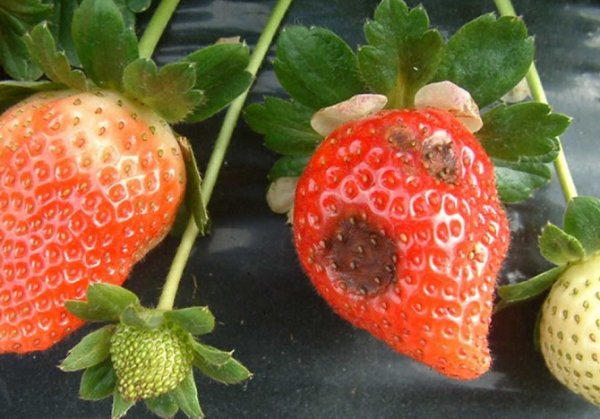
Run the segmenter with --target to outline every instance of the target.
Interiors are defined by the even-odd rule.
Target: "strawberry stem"
[[[558,156],[554,163],[555,167],[563,192],[566,201],[568,202],[578,195],[574,181],[570,171],[561,141],[559,138],[560,151]],[[531,66],[526,76],[527,82],[530,88],[534,100],[542,103],[549,104],[539,75],[534,62]],[[515,10],[510,0],[494,0],[498,10],[502,16],[516,16]]]
[[[180,0],[162,0],[153,15],[139,42],[139,54],[141,58],[150,58],[152,55],[163,33],[166,28],[171,17],[179,4]]]
[[[226,114],[212,154],[210,158],[202,185],[202,197],[207,206],[208,205],[221,167],[235,127],[245,101],[249,93],[249,89],[235,100],[231,104]],[[192,216],[184,233],[165,283],[157,308],[163,310],[172,310],[181,277],[199,230]],[[247,71],[255,76],[264,59],[277,30],[292,0],[279,0],[274,9],[262,33],[250,58]]]

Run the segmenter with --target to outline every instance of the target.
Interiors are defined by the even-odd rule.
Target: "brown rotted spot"
[[[446,183],[456,183],[458,177],[457,168],[458,163],[453,141],[434,136],[424,140],[422,148],[422,158],[424,166],[428,170],[429,174]]]
[[[416,150],[419,144],[415,136],[406,126],[401,125],[393,127],[388,136],[388,141],[397,148],[402,151],[412,151]]]
[[[360,217],[348,217],[340,220],[332,236],[326,241],[321,253],[324,259],[325,265],[330,267],[329,271],[335,285],[344,291],[352,294],[364,296],[375,296],[385,291],[391,282],[395,282],[397,256],[394,241]]]

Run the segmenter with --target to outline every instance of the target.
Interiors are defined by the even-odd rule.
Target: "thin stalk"
[[[180,1],[181,0],[162,0],[151,19],[139,42],[139,54],[141,58],[150,58],[152,55],[160,39]]]
[[[212,196],[214,187],[235,127],[248,94],[249,89],[231,103],[216,141],[214,149],[208,164],[201,191],[204,202],[207,206]],[[157,308],[163,310],[172,310],[182,275],[199,230],[191,216],[185,231],[165,283]],[[256,76],[257,72],[288,9],[293,0],[279,0],[274,9],[263,31],[249,60],[247,71]]]
[[[562,188],[565,199],[568,202],[578,195],[574,181],[571,173],[568,164],[561,141],[558,139],[560,147],[559,155],[554,163],[558,178]],[[526,76],[527,82],[529,86],[534,100],[542,103],[549,104],[540,78],[534,62],[531,66]],[[510,0],[494,0],[498,10],[502,16],[516,16],[515,10]]]

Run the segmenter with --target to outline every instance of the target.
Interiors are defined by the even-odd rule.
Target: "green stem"
[[[166,28],[171,17],[179,4],[180,0],[162,0],[151,19],[139,42],[139,54],[141,58],[150,58],[152,55],[163,33]]]
[[[558,138],[560,147],[559,155],[554,163],[558,178],[562,188],[565,199],[568,203],[572,199],[577,196],[577,192],[575,184],[569,168],[568,164],[561,141]],[[542,103],[549,104],[540,78],[534,62],[532,64],[526,76],[527,82],[530,88],[534,100]],[[516,16],[515,10],[510,0],[494,0],[498,10],[502,16]]]
[[[202,198],[207,206],[209,202],[221,167],[235,127],[249,92],[249,89],[232,102],[227,112],[220,132],[217,138],[213,152],[209,161],[202,185]],[[191,216],[185,231],[165,283],[157,308],[163,310],[172,310],[179,284],[190,253],[199,230]],[[265,27],[249,60],[247,71],[256,76],[258,70],[265,57],[280,24],[293,0],[279,0],[274,9]]]

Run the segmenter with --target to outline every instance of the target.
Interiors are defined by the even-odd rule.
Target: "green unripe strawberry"
[[[554,376],[568,388],[600,407],[600,255],[597,254],[568,268],[554,284],[549,295],[542,308],[540,327],[540,346],[547,365]]]
[[[131,401],[156,397],[176,389],[178,385],[187,375],[192,368],[193,352],[189,344],[190,334],[178,327],[170,325],[164,325],[155,330],[144,330],[119,324],[111,340],[111,359],[118,379],[117,386],[124,399]]]

